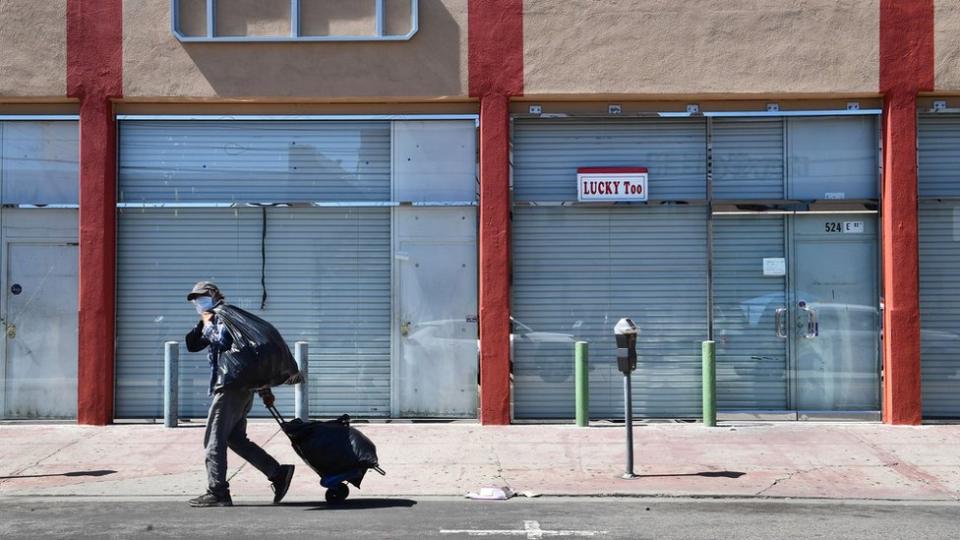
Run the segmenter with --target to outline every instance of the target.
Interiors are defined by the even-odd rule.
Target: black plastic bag
[[[228,388],[256,389],[277,386],[283,384],[294,384],[302,380],[298,367],[286,343],[276,328],[264,320],[246,311],[231,305],[223,305],[215,310],[229,331],[233,340],[231,349],[222,353],[219,358],[217,379],[215,387],[217,391]]]
[[[349,417],[345,415],[337,420],[322,422],[318,421],[304,422],[298,419],[282,424],[282,428],[291,440],[294,448],[301,458],[322,477],[344,473],[357,469],[362,474],[353,482],[358,488],[365,470],[379,467],[375,444],[358,430],[349,426]]]

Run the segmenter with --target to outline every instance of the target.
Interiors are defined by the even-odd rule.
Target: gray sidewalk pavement
[[[710,429],[697,424],[664,423],[636,424],[635,433],[636,479],[621,480],[625,458],[623,425],[598,424],[583,429],[568,425],[519,425],[490,428],[468,423],[357,423],[357,427],[377,443],[385,478],[370,472],[357,496],[460,496],[485,486],[506,485],[519,492],[528,491],[543,495],[834,498],[840,499],[960,501],[960,424],[901,427],[872,424],[783,423],[733,423]],[[190,497],[204,492],[202,422],[169,430],[159,425],[132,424],[101,427],[42,424],[0,424],[0,498],[28,496],[80,496],[132,498]],[[287,439],[271,421],[252,421],[249,436],[281,461],[298,465],[288,499],[292,501],[322,501],[324,492],[317,477],[294,453]],[[266,479],[232,453],[228,456],[234,499],[269,500],[272,496]]]

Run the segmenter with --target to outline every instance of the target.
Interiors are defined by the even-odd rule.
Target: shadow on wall
[[[420,31],[409,41],[382,42],[221,43],[185,43],[181,45],[217,94],[222,97],[276,96],[281,97],[315,96],[322,97],[351,96],[432,96],[465,95],[466,78],[461,76],[461,28],[449,10],[446,2],[439,0],[422,0],[420,7]],[[315,18],[309,29],[310,34],[347,33],[364,19],[372,19],[372,11],[358,8],[338,12],[336,18]],[[217,23],[220,35],[235,35],[252,33],[259,28],[270,27],[268,34],[282,33],[283,29],[250,22],[250,14],[244,19],[231,18]],[[255,12],[251,15],[275,20],[279,14]],[[368,33],[357,28],[354,33]]]

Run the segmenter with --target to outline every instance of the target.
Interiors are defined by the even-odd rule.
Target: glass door
[[[868,417],[879,411],[880,386],[877,227],[876,217],[872,215],[826,214],[793,217],[792,313],[794,319],[792,338],[796,392],[796,408],[801,419],[820,417]]]
[[[880,387],[877,226],[875,214],[812,214],[784,215],[763,214],[715,217],[712,224],[713,336],[717,344],[718,406],[721,417],[729,419],[878,419]]]

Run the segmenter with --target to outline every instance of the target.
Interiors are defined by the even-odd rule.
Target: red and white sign
[[[577,170],[578,201],[585,202],[638,201],[643,202],[648,200],[648,169],[641,167],[588,167]]]

